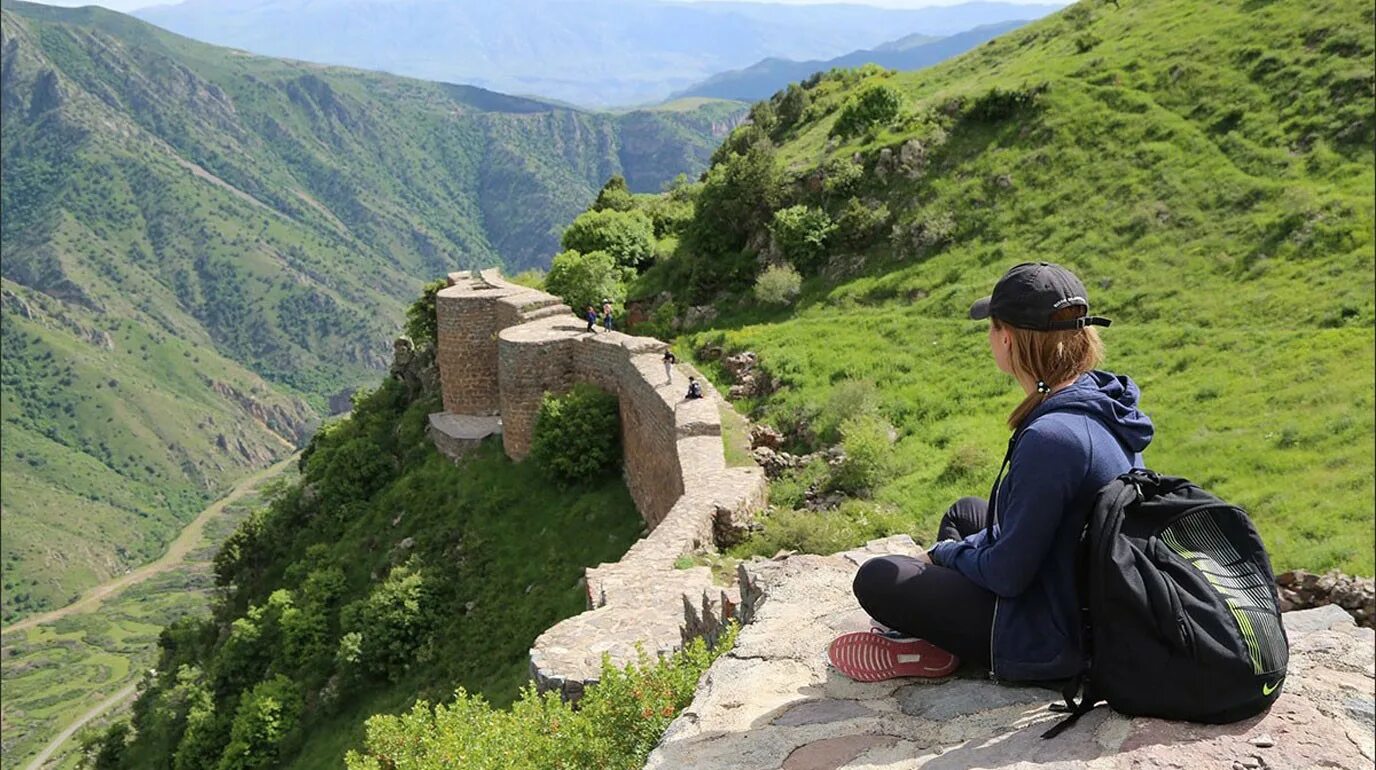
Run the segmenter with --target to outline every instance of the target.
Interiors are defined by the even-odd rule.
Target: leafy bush
[[[217,770],[254,770],[278,766],[278,758],[283,746],[297,729],[303,705],[301,695],[296,685],[286,676],[279,674],[254,687],[240,703],[234,717],[229,743],[221,757]]]
[[[564,249],[584,253],[605,252],[611,255],[619,266],[634,267],[651,258],[654,247],[654,229],[650,218],[641,211],[591,210],[580,214],[563,233],[561,244]]]
[[[832,134],[844,137],[856,136],[872,127],[889,123],[899,116],[903,104],[903,98],[900,92],[890,85],[881,83],[866,87],[845,103],[832,129]]]
[[[517,273],[508,279],[511,283],[539,290],[543,290],[545,281],[545,271],[537,268],[532,268]]]
[[[865,248],[875,242],[882,233],[890,218],[890,211],[886,204],[867,205],[856,197],[851,197],[836,221],[837,227],[835,236],[838,241],[848,247],[859,250]]]
[[[784,190],[782,176],[776,164],[775,151],[767,138],[761,137],[739,152],[731,152],[709,170],[702,188],[697,197],[693,218],[685,229],[685,237],[690,250],[699,261],[708,262],[719,259],[721,263],[707,265],[707,270],[695,274],[698,291],[710,291],[738,284],[742,271],[739,264],[730,264],[746,246],[750,236],[763,232],[767,227],[773,212],[783,200]]]
[[[563,396],[546,394],[541,404],[532,434],[531,457],[559,484],[574,484],[598,477],[616,467],[620,459],[620,426],[616,397],[581,382]]]
[[[790,84],[787,88],[775,94],[771,100],[775,103],[777,119],[777,126],[776,131],[781,132],[785,131],[797,124],[806,111],[810,103],[810,97],[808,91],[797,84]]]
[[[785,258],[805,272],[810,273],[818,269],[825,260],[827,253],[827,240],[836,228],[824,210],[804,205],[796,205],[774,212],[770,230],[774,244]]]
[[[427,343],[434,344],[436,340],[436,294],[448,284],[443,278],[435,281],[425,284],[420,297],[407,310],[406,334],[410,337],[417,347]]]
[[[1027,109],[1035,107],[1039,98],[1047,89],[1047,84],[1041,84],[1014,89],[993,88],[973,100],[965,109],[965,115],[968,119],[979,122],[992,123],[1007,119]]]
[[[831,444],[841,440],[840,426],[852,418],[877,414],[881,400],[880,390],[872,380],[847,377],[832,387],[826,399],[812,421],[812,431],[823,444]]]
[[[754,288],[755,297],[760,303],[780,305],[787,304],[798,296],[801,286],[801,275],[789,264],[770,266],[757,277]]]
[[[891,436],[892,426],[876,415],[860,415],[843,421],[840,429],[842,437],[841,445],[845,452],[845,459],[832,471],[831,486],[835,489],[855,495],[868,496],[875,487],[890,478],[893,472]]]
[[[572,249],[555,255],[545,281],[546,290],[558,296],[581,316],[586,306],[593,306],[600,314],[603,299],[608,299],[618,305],[625,297],[625,288],[614,258],[606,252],[596,251],[584,254]]]
[[[924,256],[930,251],[954,242],[957,226],[954,215],[950,211],[923,209],[912,221],[894,227],[891,237],[891,244],[899,255],[907,257]]]
[[[592,207],[593,211],[629,211],[635,207],[635,201],[628,188],[626,181],[622,175],[616,174],[611,176],[601,189]]]
[[[416,653],[426,641],[435,620],[432,593],[425,574],[413,558],[407,564],[394,567],[383,582],[374,586],[367,598],[346,606],[341,614],[341,625],[348,640],[349,654],[340,657],[350,657],[366,671],[387,675],[394,679],[418,658]]]
[[[732,627],[710,651],[700,638],[668,657],[652,660],[643,651],[639,662],[618,670],[604,657],[598,684],[589,687],[576,710],[554,693],[538,694],[533,686],[527,686],[510,710],[494,710],[484,699],[459,689],[453,702],[432,707],[421,700],[406,715],[377,715],[368,720],[364,752],[350,751],[346,758],[347,770],[381,770],[404,767],[413,770],[437,770],[452,768],[459,757],[465,770],[582,770],[586,768],[613,768],[628,770],[641,767],[671,721],[690,701],[702,673],[735,642],[736,629]]]

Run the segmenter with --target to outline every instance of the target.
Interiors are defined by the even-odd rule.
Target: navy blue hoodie
[[[1153,424],[1137,407],[1140,391],[1130,378],[1096,370],[1081,376],[1071,385],[1052,394],[1030,414],[1014,443],[1009,470],[995,493],[996,521],[992,543],[983,531],[964,539],[939,542],[930,551],[933,562],[958,570],[967,578],[996,595],[991,644],[992,669],[996,677],[1012,680],[1049,680],[1074,676],[1084,667],[1075,581],[1075,549],[1098,489],[1131,467],[1142,467],[1141,453],[1153,437]]]

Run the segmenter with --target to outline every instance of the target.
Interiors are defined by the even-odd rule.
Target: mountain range
[[[890,69],[902,71],[921,69],[948,59],[1024,25],[1026,21],[1012,20],[995,24],[984,25],[945,37],[933,37],[916,33],[867,50],[858,50],[827,60],[792,61],[788,59],[768,58],[743,69],[720,73],[704,81],[674,94],[676,98],[695,96],[753,101],[766,98],[791,83],[805,80],[812,74],[838,68],[852,68],[871,63]]]
[[[635,190],[657,190],[679,173],[698,174],[716,144],[743,114],[742,104],[698,99],[651,111],[592,113],[470,87],[422,82],[376,73],[269,59],[189,41],[136,19],[97,8],[65,9],[15,2],[0,11],[3,189],[0,195],[3,277],[3,611],[6,623],[28,612],[63,605],[82,589],[155,556],[181,525],[233,479],[287,454],[308,436],[334,393],[376,379],[407,304],[422,282],[456,268],[500,263],[514,269],[547,264],[561,230],[612,174],[623,174]]]
[[[808,5],[738,2],[691,3],[666,0],[509,0],[498,4],[481,0],[253,0],[249,2],[189,0],[175,5],[153,7],[135,12],[138,17],[192,38],[262,54],[353,66],[440,81],[469,83],[509,93],[535,94],[579,104],[602,106],[653,103],[722,71],[745,67],[763,58],[818,59],[874,47],[902,32],[942,36],[1009,20],[1038,18],[1062,5],[976,2],[911,10],[842,4]]]

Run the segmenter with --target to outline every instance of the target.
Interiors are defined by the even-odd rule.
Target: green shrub
[[[868,496],[876,486],[890,478],[893,473],[891,432],[894,428],[877,415],[860,415],[848,419],[841,424],[842,446],[845,452],[845,459],[832,470],[831,483],[832,488],[854,495]]]
[[[750,236],[765,231],[773,212],[783,200],[784,190],[782,175],[777,167],[774,148],[766,137],[759,137],[739,151],[728,152],[709,171],[696,199],[693,217],[684,232],[690,250],[698,260],[710,262],[715,258],[727,261],[740,254]],[[733,280],[739,277],[734,269],[723,270],[721,263],[710,266],[711,280],[704,275],[702,289],[713,290],[733,285]]]
[[[776,131],[781,132],[785,131],[797,124],[806,111],[810,103],[810,96],[807,90],[796,84],[790,84],[787,88],[775,94],[771,100],[776,103],[777,126]]]
[[[629,211],[635,207],[635,200],[628,188],[626,181],[622,175],[616,174],[611,176],[601,189],[592,207],[596,211]]]
[[[495,710],[481,697],[459,690],[453,702],[432,707],[421,700],[406,715],[377,715],[367,721],[364,751],[350,751],[346,758],[347,770],[384,770],[392,768],[439,770],[454,767],[459,757],[465,770],[582,770],[586,768],[640,768],[672,719],[689,703],[702,673],[735,642],[736,628],[730,628],[710,651],[700,638],[669,657],[652,660],[643,651],[639,662],[618,670],[604,657],[599,683],[588,688],[576,710],[553,692],[540,695],[528,685],[510,710]]]
[[[826,400],[813,418],[811,427],[818,440],[825,444],[833,444],[841,439],[840,429],[842,424],[855,417],[877,414],[881,400],[880,390],[872,380],[855,378],[846,378],[833,386],[827,396]]]
[[[278,758],[284,745],[298,728],[303,705],[301,695],[296,685],[285,676],[280,674],[256,685],[240,703],[235,713],[229,742],[217,766],[217,770],[253,770],[278,766]]]
[[[654,229],[650,217],[641,211],[591,210],[580,214],[563,233],[561,244],[564,249],[584,253],[605,252],[611,255],[619,266],[634,267],[650,259],[654,249]]]
[[[590,385],[580,383],[563,396],[547,394],[542,401],[532,434],[531,457],[558,483],[568,485],[599,477],[615,468],[620,460],[620,431],[617,398]]]
[[[789,264],[769,266],[757,277],[754,288],[754,297],[761,303],[778,305],[789,304],[798,296],[801,286],[801,275]]]
[[[1010,118],[1026,110],[1035,108],[1041,95],[1047,90],[1047,84],[1041,84],[1013,89],[992,88],[972,101],[965,110],[965,115],[968,119],[979,122],[994,123]]]
[[[836,228],[824,210],[804,205],[795,205],[775,212],[770,227],[773,242],[786,259],[806,273],[812,273],[824,263],[827,255],[827,240]]]
[[[508,279],[511,283],[539,290],[544,290],[545,276],[545,271],[537,268],[532,268],[517,273]]]
[[[881,236],[890,219],[890,211],[886,204],[880,203],[868,205],[856,197],[851,197],[837,219],[836,240],[847,247],[858,250],[868,247]]]
[[[845,103],[832,129],[832,134],[844,137],[850,137],[863,133],[871,128],[888,124],[898,117],[903,105],[903,98],[898,90],[888,84],[874,84],[863,89]]]
[[[622,275],[613,257],[606,252],[598,251],[585,254],[570,249],[555,256],[545,281],[546,290],[560,297],[582,317],[585,308],[590,305],[600,314],[604,298],[615,304],[620,304],[625,295],[625,287],[621,280]]]
[[[346,606],[341,614],[341,626],[346,633],[347,649],[341,658],[352,658],[362,669],[372,673],[385,674],[394,679],[416,660],[418,651],[427,639],[435,620],[433,596],[425,574],[413,558],[407,564],[394,567],[383,582],[376,585],[366,598]],[[358,634],[352,639],[348,634]]]
[[[447,282],[444,278],[425,284],[420,297],[407,309],[406,333],[418,348],[427,343],[434,344],[436,340],[436,296],[438,291],[446,287]]]

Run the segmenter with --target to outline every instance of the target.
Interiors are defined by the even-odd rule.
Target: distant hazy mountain
[[[77,592],[153,557],[207,499],[249,470],[285,456],[307,436],[330,395],[350,385],[375,382],[403,313],[423,282],[458,267],[547,265],[563,226],[588,204],[609,174],[621,173],[639,190],[655,190],[678,173],[696,174],[745,109],[738,103],[699,101],[614,115],[579,111],[477,89],[248,55],[186,40],[130,17],[96,8],[68,9],[7,1],[0,14],[0,236],[0,307],[4,353],[0,376],[4,593],[0,608],[4,621],[67,603]]]
[[[766,98],[788,84],[804,80],[813,73],[839,67],[855,67],[871,62],[895,70],[914,70],[933,65],[977,46],[997,36],[1026,24],[1027,20],[1015,20],[980,27],[943,38],[933,38],[920,34],[909,35],[869,50],[856,51],[828,60],[795,61],[773,58],[763,60],[745,69],[724,72],[675,94],[675,96],[700,96],[752,101]]]
[[[1065,3],[1035,5],[983,2],[915,10],[884,9],[860,5],[787,5],[760,3],[698,3],[658,0],[268,0],[189,0],[180,4],[143,9],[135,15],[180,34],[261,54],[360,67],[433,80],[470,83],[499,91],[539,95],[587,105],[641,104],[656,101],[722,71],[744,67],[769,56],[798,60],[834,57],[892,39],[896,29],[943,37],[984,24],[1041,17]]]

